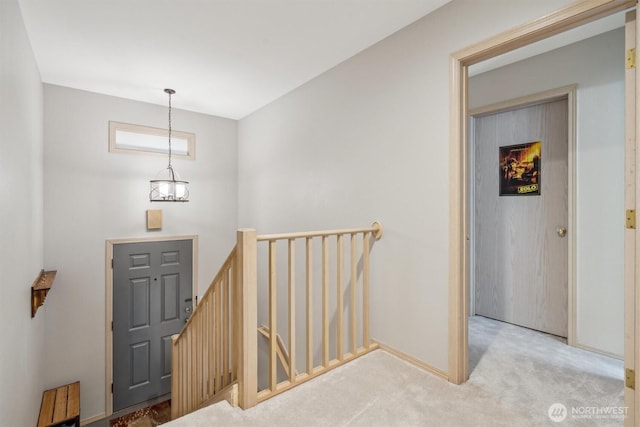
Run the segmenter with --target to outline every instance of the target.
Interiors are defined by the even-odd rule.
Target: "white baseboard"
[[[624,360],[623,356],[619,355],[609,352],[597,349],[596,348],[585,345],[578,343],[576,343],[572,346],[574,347],[593,352],[610,357],[621,360]]]
[[[100,420],[104,418],[106,418],[106,413],[103,412],[94,416],[84,419],[83,418],[80,422],[81,427],[86,425]]]
[[[371,340],[376,343],[377,343],[382,350],[386,351],[407,362],[419,368],[424,370],[445,380],[449,381],[449,377],[447,373],[439,369],[432,366],[427,363],[416,358],[392,347],[377,340]]]

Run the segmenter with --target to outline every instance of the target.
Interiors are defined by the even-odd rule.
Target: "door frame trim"
[[[567,192],[567,218],[568,240],[567,288],[568,292],[567,297],[567,345],[585,348],[576,342],[576,319],[577,315],[576,308],[577,304],[576,295],[576,243],[577,239],[576,218],[577,212],[576,208],[577,154],[576,129],[577,119],[577,85],[573,84],[495,103],[468,110],[468,118],[474,118],[551,102],[567,98],[568,113],[567,118],[568,137],[567,144],[568,149]],[[473,282],[471,268],[469,274],[469,287]],[[470,227],[469,235],[473,238],[474,227]],[[469,199],[469,208],[473,209],[473,201]],[[470,133],[469,142],[474,141]],[[470,211],[468,221],[472,221]],[[472,254],[470,260],[475,257]],[[470,177],[474,176],[471,171]],[[470,298],[473,293],[469,292]]]
[[[469,228],[468,183],[467,169],[468,165],[468,102],[468,67],[479,62],[536,42],[611,14],[631,8],[636,6],[637,0],[591,0],[577,2],[554,12],[453,53],[450,57],[450,131],[449,198],[450,202],[449,247],[449,353],[448,367],[449,381],[460,385],[468,379],[468,309],[469,247],[467,236]]]
[[[111,385],[113,382],[113,332],[111,328],[111,323],[113,320],[113,270],[112,266],[113,252],[114,245],[120,244],[188,240],[192,240],[192,296],[198,296],[198,235],[183,235],[179,236],[168,236],[129,238],[111,239],[105,240],[105,280],[106,298],[105,321],[105,334],[106,338],[105,347],[105,394],[106,398],[105,403],[106,418],[113,414],[113,396],[111,392]],[[195,303],[195,297],[192,301]]]

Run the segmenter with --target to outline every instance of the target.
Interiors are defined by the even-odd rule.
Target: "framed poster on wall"
[[[499,196],[522,195],[540,195],[541,161],[541,140],[529,143],[499,147]]]

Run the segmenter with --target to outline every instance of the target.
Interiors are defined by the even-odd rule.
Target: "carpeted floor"
[[[462,386],[456,386],[423,371],[381,350],[372,353],[246,411],[231,407],[225,402],[201,410],[166,424],[171,427],[239,426],[439,426],[537,426],[552,425],[621,426],[624,421],[618,416],[592,414],[596,411],[623,411],[622,361],[575,348],[566,346],[559,338],[476,316],[470,320],[470,366],[472,370],[470,380]],[[561,423],[553,422],[547,413],[552,404],[564,404],[566,419]]]

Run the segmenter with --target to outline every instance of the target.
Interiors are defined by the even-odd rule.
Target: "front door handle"
[[[558,227],[556,231],[558,236],[562,238],[564,238],[565,237],[567,233],[567,229],[564,227]]]

